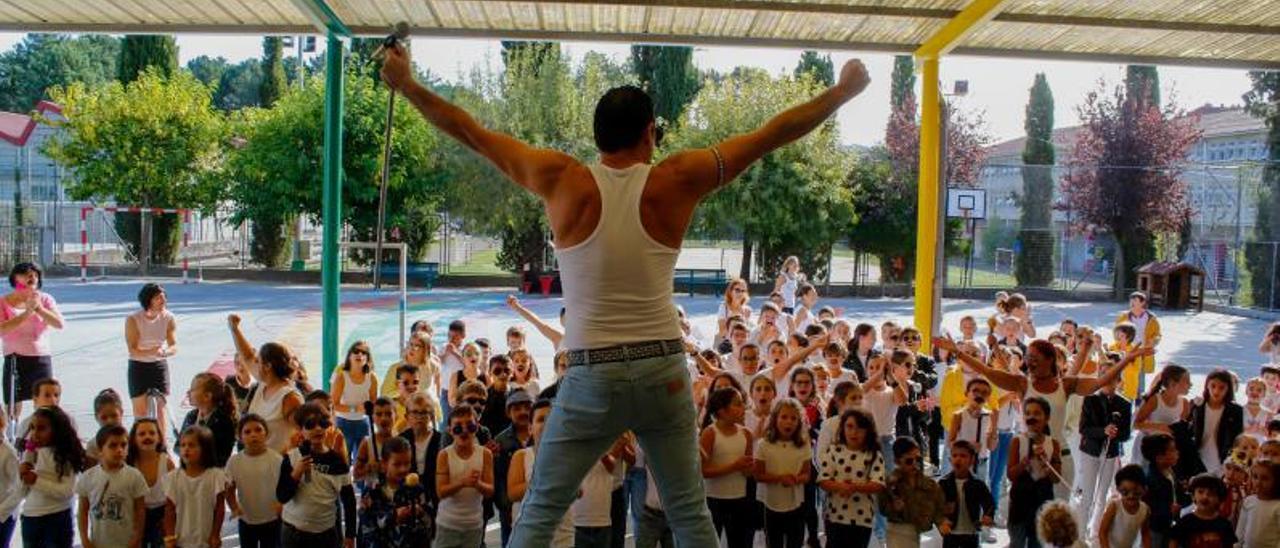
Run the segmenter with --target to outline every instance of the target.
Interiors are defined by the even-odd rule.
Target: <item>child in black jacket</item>
[[[979,548],[979,533],[982,527],[990,527],[993,523],[995,502],[989,489],[984,482],[973,475],[973,467],[977,457],[977,448],[968,440],[958,440],[951,445],[950,457],[953,470],[939,481],[945,500],[944,515],[945,521],[939,529],[943,536],[943,548]]]

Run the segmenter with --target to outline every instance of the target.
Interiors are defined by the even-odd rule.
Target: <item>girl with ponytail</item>
[[[216,375],[208,372],[201,372],[193,378],[188,395],[189,401],[195,408],[185,416],[180,432],[186,431],[189,426],[198,425],[209,429],[214,439],[214,466],[224,467],[236,443],[236,427],[238,419],[238,406],[232,387]]]
[[[1186,368],[1175,364],[1168,364],[1159,372],[1145,394],[1141,395],[1141,403],[1134,419],[1134,429],[1137,433],[1133,443],[1132,462],[1145,466],[1146,462],[1139,450],[1144,436],[1158,432],[1172,435],[1170,425],[1181,420],[1186,420],[1189,416],[1191,406],[1186,397],[1191,387],[1191,378]]]

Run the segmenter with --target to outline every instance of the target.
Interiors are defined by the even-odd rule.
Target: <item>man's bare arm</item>
[[[545,197],[549,195],[555,183],[566,168],[578,163],[573,157],[558,151],[533,147],[508,135],[485,128],[463,109],[447,101],[420,84],[413,78],[407,53],[399,46],[388,49],[381,73],[388,85],[397,90],[433,125],[468,148],[486,158],[514,182],[540,196]]]
[[[671,163],[674,172],[682,176],[683,188],[692,188],[698,197],[705,196],[735,178],[767,153],[800,139],[815,129],[834,114],[841,106],[859,94],[870,82],[865,67],[856,59],[848,62],[842,69],[839,81],[818,96],[802,104],[793,107],[775,116],[755,131],[731,137],[711,149],[696,149],[675,154],[663,163]]]

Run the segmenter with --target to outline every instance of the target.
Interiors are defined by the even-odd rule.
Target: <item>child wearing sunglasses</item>
[[[891,548],[920,547],[920,535],[936,526],[942,527],[944,523],[945,496],[940,486],[923,473],[923,455],[919,444],[914,438],[902,436],[896,439],[893,444],[896,465],[886,481],[886,490],[880,494],[880,510],[888,519],[887,546]]]
[[[484,534],[484,524],[483,507],[484,499],[494,495],[493,472],[493,458],[491,452],[477,442],[476,435],[480,427],[477,422],[478,418],[470,405],[459,405],[451,410],[449,420],[449,432],[452,436],[452,443],[442,450],[437,458],[435,482],[440,501],[437,511],[437,531],[434,547],[439,548],[473,548],[481,544]]]
[[[458,394],[455,407],[469,407],[473,414],[473,419],[476,423],[477,429],[474,433],[477,444],[488,447],[492,453],[496,447],[490,444],[493,439],[494,434],[480,421],[488,401],[488,392],[484,384],[476,381],[468,381],[459,386],[456,392]],[[442,447],[450,445],[453,441],[452,428],[445,428],[442,439]]]
[[[304,435],[302,443],[285,454],[276,488],[277,501],[283,503],[281,545],[286,548],[346,546],[352,548],[357,531],[355,495],[349,465],[329,444],[327,433],[333,424],[326,410],[317,403],[305,403],[294,414],[294,422]],[[340,539],[337,524],[339,508],[342,512],[344,539]]]

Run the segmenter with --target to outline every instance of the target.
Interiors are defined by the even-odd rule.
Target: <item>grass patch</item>
[[[489,249],[472,253],[469,261],[462,264],[451,265],[448,270],[448,275],[455,276],[500,276],[511,274],[496,265],[498,249]]]

